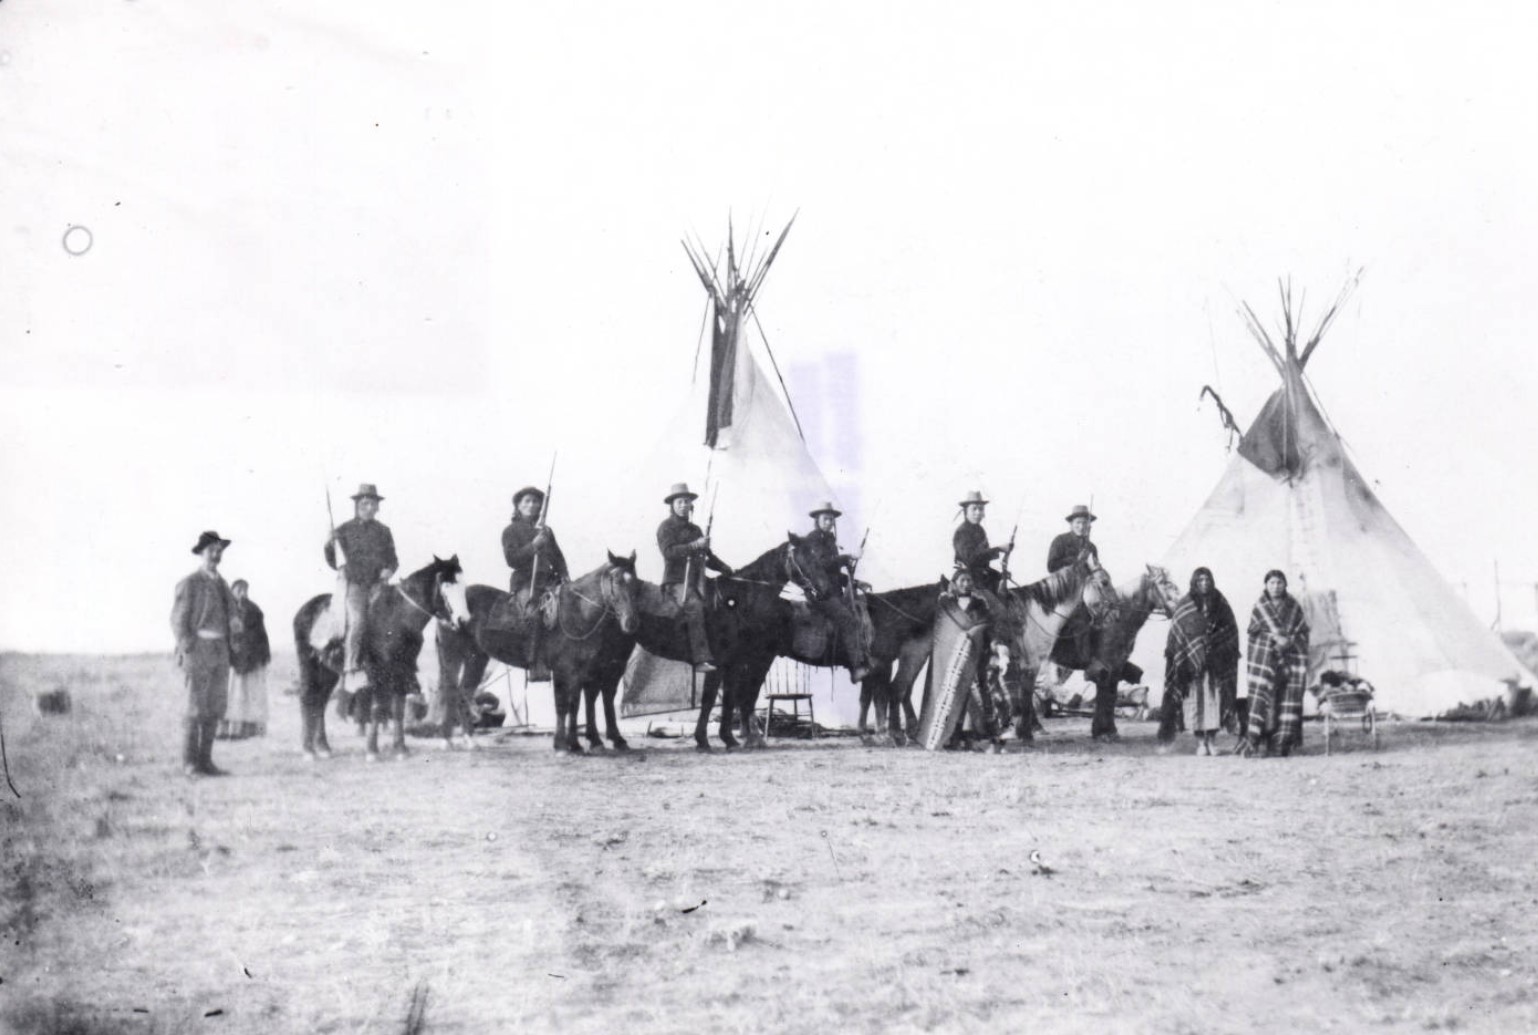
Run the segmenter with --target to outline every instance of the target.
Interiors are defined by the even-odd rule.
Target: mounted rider
[[[345,616],[344,661],[341,689],[345,692],[355,692],[366,684],[367,678],[362,668],[367,618],[370,606],[399,567],[392,532],[376,516],[383,498],[372,483],[362,483],[354,495],[355,517],[334,529],[324,548],[325,560],[341,577]]]
[[[1097,518],[1086,505],[1075,505],[1066,519],[1070,526],[1069,530],[1056,536],[1050,543],[1047,560],[1047,569],[1049,573],[1075,564],[1083,554],[1092,557],[1098,562],[1098,548],[1090,539],[1091,525]]]
[[[705,568],[726,575],[732,574],[734,570],[711,551],[708,537],[691,519],[697,494],[691,492],[686,483],[675,483],[663,500],[671,512],[657,528],[657,542],[664,561],[662,585],[664,598],[676,606],[689,638],[691,658],[697,670],[703,672],[714,671],[716,666],[706,634],[704,616]]]
[[[819,504],[809,515],[814,520],[814,527],[803,539],[813,563],[826,572],[834,585],[847,588],[859,557],[858,553],[846,553],[841,551],[838,544],[836,522],[842,514],[829,500]]]
[[[958,503],[963,521],[953,535],[954,560],[957,566],[967,568],[979,588],[995,595],[1000,590],[1001,572],[989,563],[1002,557],[1006,562],[1012,546],[990,547],[987,534],[982,525],[986,507],[989,502],[980,491],[972,490]]]
[[[539,616],[542,601],[548,591],[569,580],[567,563],[553,531],[542,519],[547,494],[534,486],[525,486],[512,496],[514,512],[509,523],[503,531],[501,541],[505,560],[511,570],[509,587],[514,599],[514,614],[532,629],[529,651],[529,679],[534,682],[548,681],[550,677],[541,652],[544,625]]]
[[[1082,601],[1065,623],[1053,648],[1051,659],[1054,669],[1049,675],[1054,689],[1063,684],[1076,659],[1092,658],[1095,647],[1096,626],[1101,614],[1094,605]],[[1077,564],[1081,559],[1093,561],[1095,566],[1099,565],[1098,548],[1090,539],[1091,524],[1098,519],[1087,505],[1074,505],[1066,518],[1070,528],[1053,539],[1048,550],[1048,572]],[[1094,674],[1086,670],[1086,675],[1093,679]]]

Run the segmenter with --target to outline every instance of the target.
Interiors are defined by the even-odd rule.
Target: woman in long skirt
[[[1180,719],[1196,738],[1196,754],[1213,755],[1213,737],[1234,712],[1239,654],[1237,625],[1231,606],[1216,588],[1212,570],[1201,566],[1192,573],[1189,593],[1179,601],[1172,618],[1166,646],[1166,673],[1159,739],[1165,745],[1173,742]]]
[[[1239,749],[1246,756],[1261,748],[1285,756],[1302,744],[1302,711],[1309,656],[1309,628],[1300,604],[1287,591],[1287,580],[1281,571],[1273,570],[1266,574],[1264,592],[1253,609],[1248,627],[1247,668],[1249,691],[1249,720],[1247,737]]]
[[[261,609],[248,596],[249,582],[239,578],[230,587],[237,604],[231,623],[231,669],[228,707],[218,735],[223,738],[234,739],[265,735],[268,717],[268,701],[266,674],[271,658],[270,646]]]

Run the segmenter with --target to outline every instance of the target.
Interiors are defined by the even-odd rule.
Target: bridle
[[[824,598],[824,594],[812,585],[812,580],[799,560],[796,547],[794,543],[787,541],[784,554],[785,572],[788,581],[792,582],[802,589],[809,599],[820,600]]]
[[[413,608],[433,620],[453,624],[453,616],[447,613],[446,606],[443,614],[439,614],[435,609],[430,609],[411,597],[406,588],[406,580],[396,584],[395,588],[403,600]],[[443,577],[441,572],[434,575],[431,601],[436,605],[442,598],[441,589]]]
[[[556,622],[557,630],[568,639],[575,641],[585,641],[597,633],[611,614],[618,616],[618,611],[609,600],[613,592],[613,580],[618,567],[610,566],[599,575],[599,598],[595,600],[576,588],[575,583],[563,583],[557,590],[557,603]],[[568,592],[589,605],[598,609],[598,613],[591,627],[579,634],[573,633],[569,630],[563,606],[564,594]]]

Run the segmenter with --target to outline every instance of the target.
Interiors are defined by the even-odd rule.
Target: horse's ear
[[[436,554],[432,555],[433,565],[440,565],[444,562]]]
[[[797,535],[792,531],[787,530],[787,541],[792,544],[796,544],[800,541]]]
[[[628,560],[629,566],[633,568],[635,564],[637,557],[636,551],[633,549],[630,554]]]
[[[448,563],[456,570],[462,570],[460,562],[457,553],[452,555]]]
[[[620,561],[612,551],[606,548],[606,553],[608,564],[611,566],[619,565]]]

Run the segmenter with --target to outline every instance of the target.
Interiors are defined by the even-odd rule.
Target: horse
[[[747,747],[763,747],[766,743],[751,721],[761,686],[775,657],[788,657],[817,666],[843,666],[862,679],[867,666],[869,631],[865,612],[844,599],[830,574],[816,562],[802,537],[787,532],[787,539],[731,575],[708,580],[705,627],[718,670],[703,675],[695,738],[697,750],[710,751],[708,721],[719,695],[724,700],[718,736],[730,750],[739,746],[731,727],[740,714]],[[592,723],[594,697],[603,693],[606,718],[613,738],[613,698],[633,645],[667,660],[691,662],[688,638],[661,586],[642,581],[639,592],[640,620],[636,635],[628,644],[616,641],[612,675],[588,684],[589,740],[598,738]],[[782,598],[781,590],[787,583],[796,585],[809,601],[804,604]]]
[[[912,687],[929,657],[930,637],[939,596],[945,582],[938,585],[912,587],[871,595],[869,609],[873,626],[872,675],[862,683],[860,729],[864,729],[867,702],[876,704],[878,729],[886,728],[880,739],[903,743],[905,719],[908,738],[917,733],[919,719],[912,705]],[[1032,584],[1013,587],[1001,595],[985,594],[995,610],[993,640],[1009,644],[1011,658],[1005,681],[1015,684],[1048,654],[1059,630],[1079,602],[1090,579],[1104,578],[1091,555]],[[1029,740],[1035,716],[1028,703],[1022,701],[1021,716],[1024,720],[1023,740]]]
[[[445,560],[434,556],[431,563],[403,578],[396,585],[383,587],[369,609],[362,659],[368,685],[358,696],[362,714],[369,720],[366,756],[371,761],[379,758],[378,737],[380,721],[388,713],[393,719],[393,750],[397,758],[405,755],[404,726],[405,697],[416,689],[416,665],[423,643],[423,631],[429,619],[457,626],[470,618],[464,586],[458,581],[462,571],[457,555]],[[339,623],[330,613],[332,594],[319,594],[308,601],[294,614],[293,629],[299,665],[303,750],[311,759],[332,757],[325,728],[325,704],[338,681],[344,661]],[[319,647],[315,640],[323,622],[332,622],[334,630]]]
[[[543,636],[543,657],[551,672],[557,717],[553,747],[581,754],[576,727],[581,694],[591,681],[607,679],[612,673],[616,641],[632,642],[640,621],[637,598],[640,582],[635,575],[635,554],[622,558],[610,552],[602,566],[572,581],[561,583],[550,591],[553,622]],[[492,657],[511,667],[529,667],[533,626],[511,628],[488,621],[494,613],[510,605],[511,594],[487,585],[472,585],[466,593],[471,619],[462,629],[438,628],[437,645],[440,656],[440,691],[446,699],[445,739],[449,739],[456,717],[465,725],[467,741],[470,721],[469,704]],[[615,747],[622,750],[629,746],[614,730]]]
[[[1115,740],[1118,736],[1115,720],[1117,685],[1124,677],[1133,682],[1142,676],[1140,670],[1129,669],[1129,660],[1138,634],[1152,613],[1159,612],[1169,619],[1181,595],[1165,568],[1155,565],[1145,565],[1145,572],[1125,587],[1116,587],[1098,607],[1107,614],[1084,638],[1070,637],[1059,640],[1051,655],[1054,661],[1068,668],[1082,670],[1096,686],[1095,705],[1090,734],[1096,739]]]

